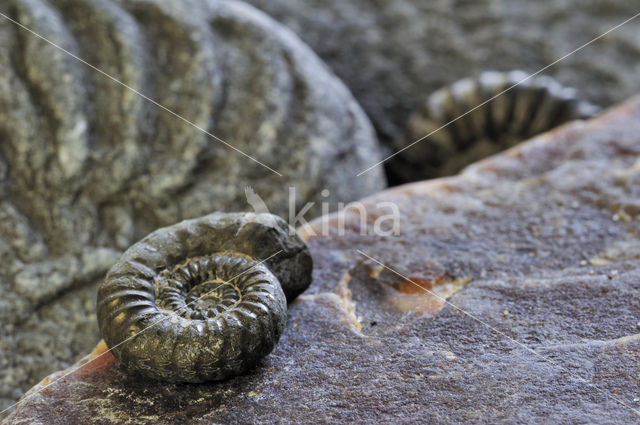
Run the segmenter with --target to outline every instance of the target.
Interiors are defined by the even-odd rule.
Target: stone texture
[[[247,0],[298,33],[350,88],[373,122],[382,141],[389,145],[404,129],[409,116],[437,89],[466,77],[475,77],[485,70],[507,71],[519,68],[532,74],[638,13],[638,4],[624,0],[566,0],[562,1],[486,0]],[[601,106],[607,106],[625,99],[637,91],[637,77],[640,53],[640,25],[633,21],[544,71],[566,86],[574,87],[590,101]],[[387,163],[390,174],[403,164]],[[390,175],[391,181],[401,181],[400,176]]]
[[[459,176],[398,187],[365,199],[366,214],[364,225],[353,209],[341,219],[338,214],[317,220],[304,231],[315,264],[312,286],[290,306],[287,328],[279,344],[260,366],[246,375],[216,384],[170,385],[140,380],[126,374],[102,346],[88,358],[96,359],[39,392],[66,372],[56,373],[31,390],[7,424],[68,423],[310,423],[637,423],[640,413],[638,400],[640,296],[640,97],[593,120],[571,123],[469,168]],[[390,210],[383,202],[395,202],[400,212],[400,235],[373,235],[372,226]],[[399,272],[402,277],[361,254],[359,250]],[[425,289],[449,298],[449,306]],[[388,220],[381,229],[389,234]]]
[[[252,7],[242,3],[207,0],[8,0],[0,2],[0,11],[161,104],[283,174],[275,174],[12,23],[0,17],[0,256],[3,265],[0,274],[0,408],[9,405],[47,373],[67,366],[99,340],[93,310],[95,285],[121,252],[153,229],[214,211],[252,210],[245,197],[245,188],[250,185],[265,204],[254,204],[282,215],[288,214],[289,185],[297,189],[297,207],[311,200],[319,200],[322,189],[330,190],[330,199],[355,199],[385,187],[382,171],[361,181],[345,178],[380,154],[371,125],[346,88],[296,35]],[[319,203],[308,215],[320,213]]]

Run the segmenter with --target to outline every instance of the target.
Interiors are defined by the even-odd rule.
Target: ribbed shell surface
[[[151,378],[175,382],[199,382],[222,379],[239,374],[255,366],[260,359],[272,351],[286,325],[287,298],[281,284],[292,297],[310,284],[311,260],[305,245],[297,235],[287,233],[282,220],[265,214],[213,214],[157,230],[127,250],[109,272],[99,290],[97,312],[100,329],[107,345],[126,368]]]
[[[396,148],[402,151],[398,154],[408,167],[406,173],[416,173],[425,178],[454,174],[467,165],[484,157],[498,152],[536,135],[542,133],[571,120],[589,118],[599,112],[599,107],[580,98],[576,90],[562,85],[548,76],[530,76],[522,71],[499,72],[495,71],[485,71],[475,78],[465,78],[439,90],[430,95],[424,105],[411,115],[405,134],[396,140]]]

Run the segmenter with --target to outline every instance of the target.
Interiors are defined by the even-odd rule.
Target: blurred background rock
[[[621,0],[417,0],[247,0],[293,30],[316,51],[348,86],[368,114],[389,154],[392,150],[392,142],[403,133],[410,114],[422,105],[435,90],[462,78],[476,76],[486,70],[509,71],[517,68],[532,74],[640,12],[638,3]],[[638,76],[640,69],[640,22],[635,20],[611,32],[601,39],[544,71],[564,85],[576,88],[588,101],[605,107],[626,99],[639,91]],[[396,169],[405,165],[393,159],[385,164],[392,185],[413,179],[400,176]]]

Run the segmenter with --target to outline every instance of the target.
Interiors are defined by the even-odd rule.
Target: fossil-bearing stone
[[[283,216],[289,214],[289,186],[296,188],[296,208],[316,200],[306,219],[321,212],[320,200],[352,200],[385,187],[382,172],[355,181],[352,171],[381,157],[371,125],[347,89],[297,36],[253,7],[239,2],[206,0],[2,0],[0,8],[3,13],[146,96],[281,173],[281,177],[0,16],[0,282],[0,410],[47,374],[70,364],[99,340],[94,307],[96,285],[123,250],[156,228],[217,211],[251,211],[254,205]],[[265,203],[256,202],[248,204],[244,193],[256,193]],[[329,198],[319,196],[325,187],[330,193]]]
[[[104,424],[305,423],[493,424],[532,423],[638,423],[640,277],[640,97],[595,119],[571,123],[468,168],[462,175],[398,187],[367,198],[365,223],[353,209],[342,221],[338,215],[314,222],[305,234],[314,262],[313,283],[289,308],[287,327],[277,347],[252,373],[221,382],[197,385],[158,384],[130,377],[101,345],[87,360],[94,359],[42,392],[37,391],[63,374],[56,373],[31,390],[7,424],[95,422]],[[373,235],[374,222],[390,213],[387,201],[399,206],[400,235]],[[449,299],[449,305],[433,294]],[[380,229],[387,233],[389,221]]]
[[[404,132],[410,115],[420,107],[433,92],[462,78],[474,77],[487,70],[508,71],[516,68],[533,74],[639,13],[638,4],[625,0],[575,0],[553,1],[507,0],[247,0],[293,30],[314,49],[349,87],[371,119],[382,141],[391,149],[392,142]],[[599,106],[607,106],[625,99],[638,90],[637,71],[640,55],[640,27],[635,19],[543,71],[564,85],[576,88],[586,99]],[[403,162],[391,161],[386,164],[391,182],[407,181]],[[420,173],[411,179],[420,179]]]

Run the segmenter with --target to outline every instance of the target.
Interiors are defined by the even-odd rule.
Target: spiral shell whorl
[[[237,307],[243,299],[257,295],[253,293],[244,294],[244,292],[254,288],[256,284],[269,282],[264,279],[260,279],[261,271],[255,268],[256,263],[245,257],[235,254],[227,254],[192,258],[172,269],[166,269],[159,273],[154,280],[156,303],[159,307],[173,311],[186,319],[205,319],[216,316],[224,312]]]
[[[431,94],[425,103],[411,115],[405,133],[394,142],[399,154],[397,160],[403,165],[395,168],[404,180],[426,179],[454,174],[467,165],[515,145],[527,139],[556,127],[570,120],[590,118],[599,112],[600,108],[580,98],[576,90],[562,85],[550,77],[536,75],[532,77],[522,71],[499,72],[495,71],[485,71],[476,78],[464,78]]]
[[[175,382],[198,382],[223,379],[247,371],[273,349],[286,325],[287,300],[282,286],[299,290],[310,283],[310,255],[299,237],[285,233],[281,227],[260,223],[259,216],[248,214],[207,215],[199,219],[185,221],[157,231],[131,247],[110,270],[98,293],[98,321],[104,340],[125,367],[148,377]],[[292,273],[277,268],[273,271],[264,263],[245,253],[230,248],[253,249],[243,240],[242,231],[248,227],[256,234],[264,235],[257,250],[271,249],[273,253],[283,251],[280,262],[287,265],[298,264]]]

